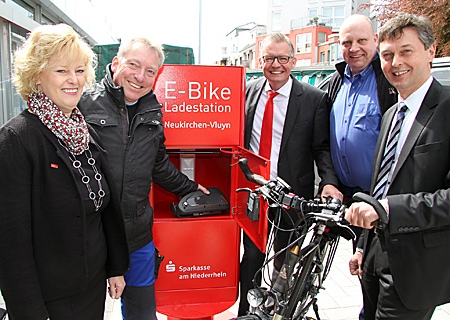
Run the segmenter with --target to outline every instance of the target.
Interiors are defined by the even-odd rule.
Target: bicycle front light
[[[265,293],[263,289],[261,288],[257,288],[253,289],[250,289],[247,294],[247,299],[251,307],[256,308],[258,307],[264,302],[265,298]]]

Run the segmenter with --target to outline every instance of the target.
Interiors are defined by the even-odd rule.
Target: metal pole
[[[202,11],[202,0],[199,0],[199,14],[198,31],[199,32],[198,39],[198,64],[201,64],[201,44],[202,40],[201,33]]]

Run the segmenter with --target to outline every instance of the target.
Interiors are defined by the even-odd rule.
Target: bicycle
[[[275,181],[267,181],[262,177],[251,172],[247,164],[247,158],[241,158],[238,163],[247,180],[258,185],[254,190],[248,188],[236,190],[237,192],[246,191],[250,192],[249,199],[259,194],[271,206],[282,210],[295,209],[298,215],[298,219],[291,231],[291,241],[287,247],[267,259],[260,271],[263,275],[263,282],[267,287],[257,285],[254,280],[255,288],[248,291],[247,298],[251,307],[247,315],[236,318],[242,320],[258,319],[263,320],[269,319],[280,320],[286,319],[293,320],[301,320],[314,319],[307,316],[309,309],[313,308],[316,318],[320,320],[317,301],[317,296],[320,290],[324,289],[323,284],[330,270],[340,238],[342,237],[348,240],[354,239],[355,235],[344,218],[346,206],[341,204],[338,199],[326,199],[325,204],[318,199],[306,200],[290,192],[290,186],[280,178]],[[387,215],[382,206],[373,198],[363,193],[358,193],[353,196],[355,200],[367,202],[373,206],[379,214],[381,223],[387,223]],[[266,270],[270,261],[280,254],[285,254],[285,262],[276,277],[271,277]],[[273,237],[267,242],[270,249]],[[276,224],[272,228],[272,232],[276,231]]]

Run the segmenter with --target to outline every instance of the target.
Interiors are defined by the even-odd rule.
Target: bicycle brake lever
[[[324,214],[320,213],[316,213],[315,212],[314,217],[326,222],[332,222],[335,224],[341,223],[342,219],[340,216],[336,215]]]

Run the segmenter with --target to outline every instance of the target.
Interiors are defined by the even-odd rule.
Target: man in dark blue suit
[[[379,216],[369,204],[354,203],[346,213],[346,218],[351,224],[365,228],[359,244],[364,250],[363,255],[357,253],[350,265],[352,274],[362,274],[363,295],[366,320],[377,319],[430,319],[436,306],[450,301],[450,260],[448,256],[450,247],[450,87],[443,86],[430,75],[431,63],[435,55],[436,46],[430,19],[409,14],[400,13],[380,28],[379,50],[383,72],[390,83],[395,86],[399,94],[399,103],[387,111],[383,118],[375,155],[371,191],[379,200],[388,213],[389,221],[383,228],[372,228]],[[389,171],[380,169],[386,167],[384,162],[386,145],[394,145],[392,136],[397,136],[396,148],[391,149],[394,160],[389,162]],[[399,134],[390,133],[396,122],[402,119]]]
[[[246,93],[246,121],[244,146],[257,154],[261,154],[260,146],[261,134],[263,127],[263,117],[270,90],[277,93],[273,101],[274,108],[272,119],[271,142],[270,155],[265,157],[270,158],[271,164],[271,179],[282,178],[292,187],[294,193],[306,199],[312,199],[315,195],[315,185],[314,162],[316,162],[321,182],[319,188],[322,196],[328,196],[342,200],[342,195],[337,188],[337,179],[332,165],[329,147],[329,113],[327,109],[327,94],[311,85],[298,81],[291,76],[291,71],[295,66],[296,62],[294,49],[292,43],[284,34],[276,33],[267,36],[262,42],[260,63],[263,69],[264,77],[248,83]],[[252,281],[256,273],[256,282],[261,283],[261,274],[257,272],[261,267],[264,261],[264,255],[244,233],[243,243],[244,247],[244,255],[241,263],[240,274],[240,302],[238,315],[245,315],[248,310],[247,291],[253,287]],[[290,233],[281,231],[292,228],[296,216],[283,213],[279,223],[280,229],[276,233],[274,247],[276,252],[288,245],[288,237]],[[274,269],[279,270],[283,263],[285,255],[281,254],[274,261]],[[271,211],[270,216],[274,217]]]

